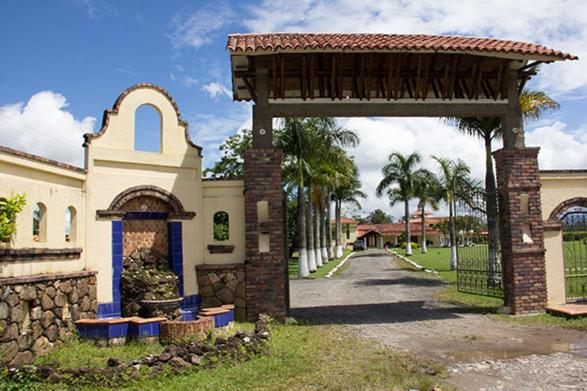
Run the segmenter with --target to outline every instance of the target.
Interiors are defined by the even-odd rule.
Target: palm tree
[[[297,197],[298,201],[297,220],[298,262],[298,277],[303,278],[308,276],[310,272],[312,264],[308,254],[307,238],[306,233],[307,229],[306,224],[306,213],[312,213],[311,209],[306,212],[305,177],[308,170],[308,161],[312,154],[312,146],[315,145],[312,139],[312,135],[303,119],[297,118],[285,118],[281,129],[276,132],[276,144],[284,152],[284,165],[288,165],[292,167],[291,171],[293,176],[292,180],[297,186]]]
[[[405,216],[405,224],[406,246],[405,252],[406,256],[412,256],[410,226],[409,201],[415,196],[415,186],[416,178],[422,173],[422,169],[415,168],[421,162],[421,157],[418,152],[414,152],[409,155],[404,155],[399,152],[389,154],[388,161],[382,169],[383,178],[377,187],[376,192],[377,196],[381,197],[386,189],[390,202],[390,207],[399,202],[404,202]]]
[[[422,170],[416,178],[415,187],[415,195],[418,199],[418,207],[420,211],[421,223],[421,251],[423,254],[427,253],[426,232],[426,216],[425,211],[426,205],[430,205],[433,210],[438,210],[438,204],[442,197],[440,182],[439,181],[435,174],[427,170]]]
[[[484,117],[469,117],[463,118],[451,117],[446,119],[446,122],[456,127],[464,133],[481,138],[484,142],[485,158],[485,196],[487,221],[489,262],[490,267],[495,268],[499,260],[498,252],[499,244],[497,191],[492,154],[492,141],[501,137],[502,133],[500,118]],[[520,107],[524,120],[538,120],[548,111],[559,109],[559,104],[544,92],[535,90],[524,89],[520,95]]]
[[[456,221],[455,216],[456,210],[457,188],[462,182],[470,182],[469,176],[470,172],[470,168],[463,161],[459,159],[455,161],[445,158],[433,156],[433,159],[439,164],[440,170],[440,181],[442,197],[449,206],[449,236],[451,252],[450,269],[453,270],[457,267],[457,250]]]

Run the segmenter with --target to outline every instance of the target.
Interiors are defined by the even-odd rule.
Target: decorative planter
[[[150,316],[153,316],[158,313],[161,314],[171,314],[178,309],[183,298],[175,298],[177,299],[159,300],[143,300],[139,303],[147,310]]]

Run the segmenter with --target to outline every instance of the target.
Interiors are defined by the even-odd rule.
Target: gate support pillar
[[[499,197],[500,227],[505,295],[505,305],[511,308],[514,314],[532,313],[544,310],[547,302],[543,222],[541,212],[540,183],[537,156],[540,148],[513,148],[497,150],[494,154],[496,164],[497,184]]]
[[[260,313],[265,313],[279,319],[284,319],[287,313],[287,279],[284,253],[283,204],[283,195],[281,179],[281,166],[282,152],[272,146],[272,116],[267,104],[267,69],[257,69],[257,96],[256,103],[253,107],[253,147],[245,153],[244,159],[246,254],[245,259],[246,317],[248,321],[256,321]]]

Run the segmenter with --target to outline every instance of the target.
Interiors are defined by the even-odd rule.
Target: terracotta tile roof
[[[374,231],[380,234],[385,236],[390,235],[399,235],[404,232],[404,223],[393,223],[389,224],[364,224],[358,225],[357,230],[357,236],[360,237],[369,232]],[[419,235],[421,231],[420,224],[414,224],[412,223],[410,227],[413,235]],[[426,232],[432,234],[439,232],[433,228],[427,227]]]
[[[233,54],[240,52],[253,53],[259,51],[270,51],[274,52],[288,51],[324,50],[347,51],[399,51],[416,52],[420,51],[449,52],[456,52],[471,51],[483,53],[517,54],[523,57],[548,57],[552,60],[575,60],[579,58],[568,53],[548,48],[544,46],[532,43],[486,38],[458,36],[426,35],[372,34],[352,34],[300,33],[267,33],[263,34],[232,34],[228,36],[227,49]]]
[[[0,145],[0,152],[9,154],[23,158],[47,164],[69,170],[81,173],[86,173],[85,169],[43,157],[18,150],[8,147]]]
[[[357,221],[351,218],[343,217],[341,217],[341,224],[357,224]],[[332,219],[331,222],[333,224],[335,224],[336,220],[334,219]]]

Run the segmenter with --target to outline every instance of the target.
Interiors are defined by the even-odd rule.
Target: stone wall
[[[74,334],[75,330],[74,321],[81,319],[94,318],[98,304],[96,297],[96,272],[80,272],[68,274],[40,275],[23,277],[0,278],[0,364],[22,365],[32,362],[36,356],[41,355],[69,340]]]
[[[217,307],[226,304],[235,304],[235,319],[244,321],[246,308],[245,299],[246,294],[244,264],[226,264],[224,265],[197,265],[196,268],[198,279],[199,292],[201,299],[201,308]]]

